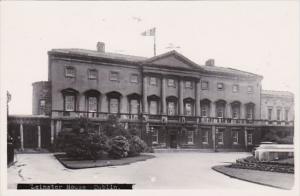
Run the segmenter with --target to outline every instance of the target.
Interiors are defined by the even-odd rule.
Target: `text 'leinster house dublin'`
[[[28,148],[50,148],[60,132],[70,130],[73,122],[83,118],[88,120],[89,124],[100,132],[103,124],[110,115],[116,115],[125,128],[137,128],[140,137],[150,146],[154,148],[181,148],[219,150],[246,151],[264,140],[264,135],[273,130],[280,131],[284,134],[292,135],[294,127],[294,98],[292,92],[263,90],[261,84],[263,77],[259,75],[235,69],[222,67],[215,65],[214,59],[208,59],[204,65],[199,65],[176,51],[172,51],[149,58],[106,52],[104,43],[98,41],[97,50],[75,49],[53,49],[48,52],[48,81],[33,82],[33,115],[27,116],[19,116],[13,115],[9,117],[9,126],[20,139],[21,149]]]

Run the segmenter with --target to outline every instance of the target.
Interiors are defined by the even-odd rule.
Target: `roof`
[[[261,94],[266,96],[277,96],[288,97],[292,97],[294,96],[293,93],[286,91],[282,91],[266,90],[262,90]]]
[[[149,58],[145,57],[131,55],[127,55],[118,53],[104,52],[97,52],[99,51],[84,49],[72,48],[66,49],[53,49],[49,52],[56,52],[60,53],[78,55],[103,58],[109,59],[125,61],[130,62],[145,64],[153,63],[161,59],[166,58],[173,55],[178,58],[195,68],[197,68],[197,67],[201,70],[216,74],[220,73],[227,74],[242,76],[251,77],[260,77],[262,80],[262,76],[252,73],[235,69],[216,66],[212,66],[200,65],[192,61],[183,55],[174,50],[155,56]]]
[[[99,52],[94,50],[80,49],[75,48],[71,48],[69,49],[52,49],[51,52],[56,52],[70,54],[74,54],[87,56],[96,57],[113,59],[120,60],[130,61],[134,62],[138,62],[148,59],[145,57],[130,55],[128,55],[116,53],[104,52]]]

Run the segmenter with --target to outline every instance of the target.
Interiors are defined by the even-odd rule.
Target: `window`
[[[45,107],[46,103],[46,101],[42,99],[41,101],[40,99],[40,107]]]
[[[252,145],[253,143],[253,139],[252,141],[253,137],[253,134],[251,133],[247,133],[247,143],[248,145]]]
[[[98,103],[97,105],[98,102],[97,97],[88,97],[88,112],[97,112],[97,107]]]
[[[272,120],[272,108],[269,108],[268,111],[268,120]]]
[[[150,77],[150,85],[155,86],[157,85],[157,78],[153,77]]]
[[[110,72],[110,80],[113,81],[118,81],[119,79],[119,73],[117,72]]]
[[[254,114],[253,116],[254,112],[254,105],[250,104],[247,104],[246,109],[246,118],[249,119],[253,119],[253,118]]]
[[[152,138],[152,144],[158,144],[158,130],[153,128],[152,126],[151,129],[152,131],[153,129]]]
[[[192,90],[192,82],[190,81],[185,81],[185,88],[191,88]]]
[[[223,134],[224,136],[223,131],[219,131],[218,129],[217,136],[217,143],[219,144],[223,144]]]
[[[208,144],[208,131],[206,130],[203,131],[202,140],[203,145],[204,144]]]
[[[240,117],[240,103],[239,102],[236,102],[232,103],[232,118],[237,119],[241,118]]]
[[[96,80],[97,78],[98,73],[97,70],[93,69],[89,69],[88,72],[88,79],[92,80]]]
[[[175,80],[173,79],[168,79],[168,86],[171,87],[175,87]]]
[[[248,86],[247,89],[248,94],[249,93],[253,93],[253,86]]]
[[[204,90],[208,90],[209,86],[209,85],[208,81],[201,81],[201,89]]]
[[[73,95],[66,95],[65,98],[65,103],[64,108],[65,106],[65,111],[75,111],[75,96]]]
[[[289,111],[288,109],[285,109],[285,121],[288,121],[288,117]]]
[[[115,98],[110,98],[109,101],[109,112],[112,113],[119,113],[119,99]]]
[[[191,103],[185,103],[185,115],[190,116],[194,115],[193,114],[193,104]]]
[[[233,144],[238,144],[238,132],[239,131],[235,130],[233,131],[232,132],[232,140]]]
[[[224,84],[222,83],[217,83],[217,89],[219,90],[223,90],[224,88]]]
[[[174,102],[168,102],[168,115],[173,116],[171,115],[176,115],[176,103]]]
[[[138,75],[136,74],[132,74],[130,78],[130,82],[133,83],[138,83]]]
[[[209,110],[209,106],[207,105],[201,105],[201,116],[204,117],[208,117],[209,115],[208,116]]]
[[[150,102],[149,110],[150,114],[154,115],[158,114],[158,102],[153,100],[152,100]]]
[[[216,116],[219,118],[224,118],[225,110],[225,103],[221,102],[217,102],[216,105]]]
[[[239,91],[239,86],[237,85],[233,85],[232,92],[236,93],[237,92]]]
[[[65,77],[74,78],[76,74],[75,72],[75,68],[73,67],[71,67],[69,66],[65,68]]]
[[[130,102],[130,114],[138,114],[139,112],[139,101],[136,99],[131,99]]]
[[[194,132],[192,131],[188,131],[187,143],[190,144],[194,144]]]
[[[281,110],[279,109],[277,109],[277,120],[280,121],[281,119]]]

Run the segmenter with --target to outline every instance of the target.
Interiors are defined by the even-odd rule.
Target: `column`
[[[51,144],[55,143],[54,142],[54,137],[55,127],[54,122],[55,121],[51,120]]]
[[[24,137],[23,128],[23,124],[20,124],[20,147],[22,152],[24,149]]]
[[[178,95],[179,99],[178,101],[179,109],[179,115],[184,115],[184,111],[183,96],[183,86],[184,88],[183,83],[183,79],[180,78],[179,83],[179,97]]]
[[[213,148],[215,152],[216,150],[216,127],[214,126],[212,126],[212,136]]]
[[[248,141],[247,134],[247,130],[245,126],[244,129],[244,133],[245,147],[247,151],[248,146],[248,142],[247,139]]]
[[[148,109],[147,94],[147,78],[148,77],[144,76],[143,81],[143,113],[148,114]]]
[[[38,149],[42,148],[41,147],[41,128],[39,124],[37,127],[38,129],[38,133],[37,131],[38,135]]]
[[[196,108],[195,107],[196,111],[196,116],[200,116],[201,115],[200,102],[200,81],[196,81],[195,84],[196,84],[195,87],[195,98],[196,102],[195,106]]]
[[[161,92],[161,102],[162,110],[162,114],[165,115],[167,114],[166,109],[166,77],[165,79],[162,75],[162,84],[161,89],[162,87]]]

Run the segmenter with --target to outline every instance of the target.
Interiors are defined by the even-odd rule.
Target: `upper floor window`
[[[208,117],[209,115],[208,116],[209,112],[209,105],[205,104],[207,105],[201,105],[201,116],[204,117]]]
[[[268,108],[268,120],[272,120],[272,108]]]
[[[65,105],[64,103],[65,111],[75,111],[75,96],[73,95],[67,95],[64,97]]]
[[[253,86],[248,86],[247,89],[248,94],[249,93],[253,93]]]
[[[45,107],[46,103],[47,102],[43,99],[41,99],[40,102],[40,107]]]
[[[232,93],[233,92],[235,93],[239,91],[239,86],[237,85],[233,85],[232,89]]]
[[[175,80],[173,79],[168,79],[168,86],[171,87],[175,87]]]
[[[170,101],[169,103],[168,101],[168,115],[173,116],[171,115],[176,115],[176,103],[174,101]]]
[[[150,77],[150,82],[149,80],[150,85],[156,86],[157,84],[157,78],[155,77]]]
[[[65,77],[75,78],[74,77],[76,76],[76,72],[74,67],[69,66],[65,68]]]
[[[133,114],[138,114],[139,112],[139,101],[136,99],[131,99],[130,102],[130,113]]]
[[[201,89],[203,90],[207,90],[209,88],[209,84],[208,81],[201,81]]]
[[[96,80],[97,78],[98,73],[97,70],[93,69],[89,69],[88,72],[88,79],[92,80]]]
[[[285,109],[285,121],[288,121],[288,117],[289,111],[288,109]]]
[[[219,90],[223,90],[224,88],[224,83],[217,83],[217,89]]]
[[[109,101],[109,112],[112,113],[119,113],[119,99],[117,98],[110,98]]]
[[[280,121],[281,119],[281,110],[279,109],[277,109],[277,120]]]
[[[247,104],[246,107],[246,118],[249,119],[253,119],[254,115],[254,104]]]
[[[185,88],[191,88],[192,89],[193,88],[192,83],[191,81],[185,81]]]
[[[87,102],[88,100],[88,112],[97,112],[98,101],[97,97],[91,96],[89,96]]]
[[[130,82],[133,83],[138,83],[138,74],[132,74],[130,77]]]
[[[149,113],[153,115],[159,114],[158,113],[158,101],[154,100],[151,100],[149,106]]]
[[[118,81],[119,79],[119,73],[117,72],[110,72],[110,80],[113,81]]]

